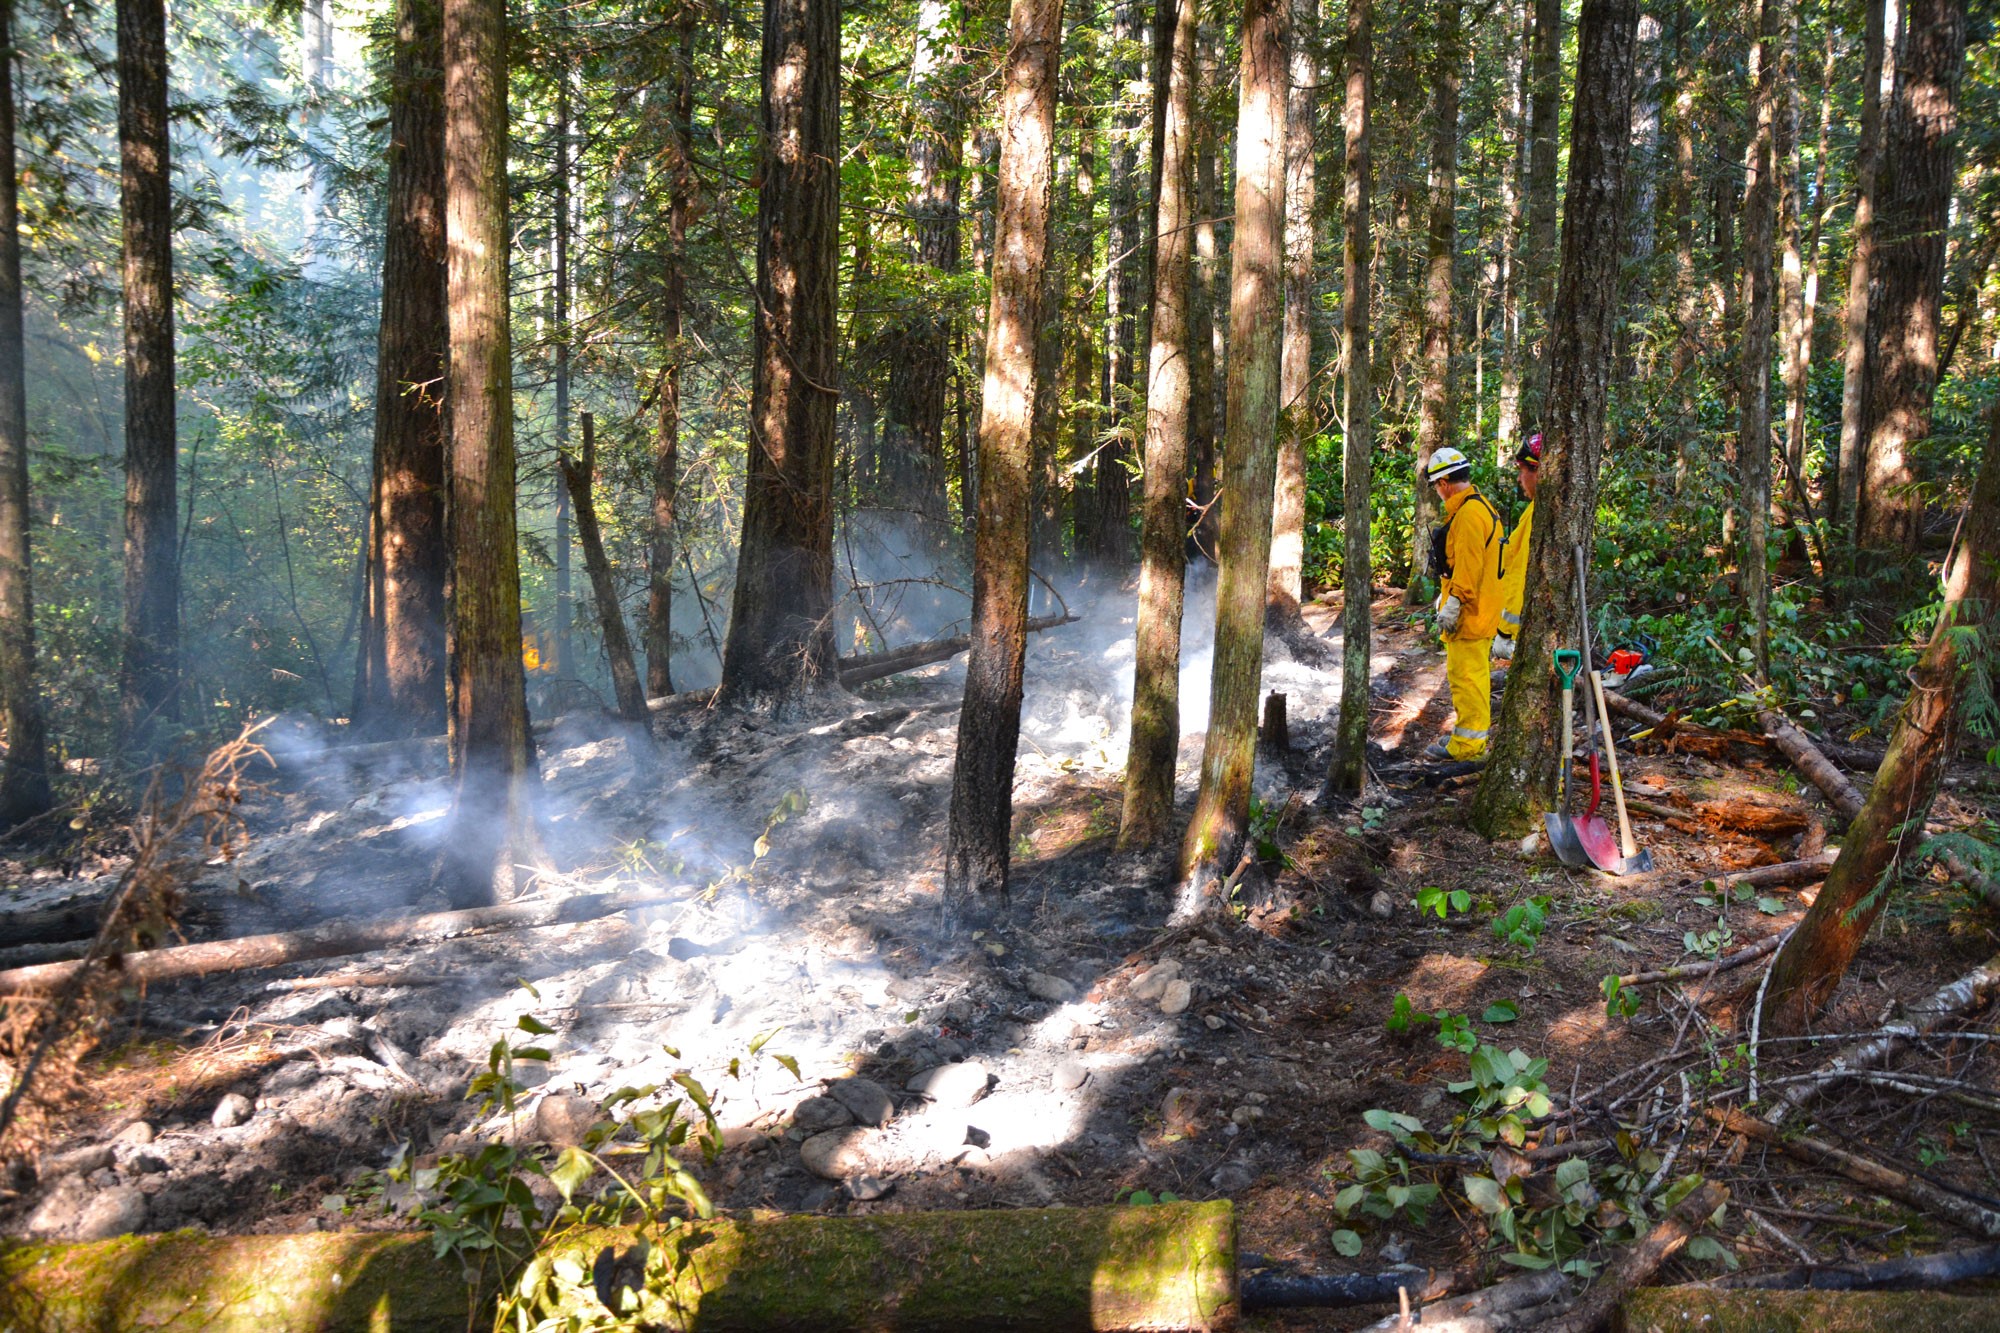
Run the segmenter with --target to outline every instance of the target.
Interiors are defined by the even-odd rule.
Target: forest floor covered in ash
[[[1489,1251],[1486,1225],[1451,1185],[1423,1221],[1336,1215],[1354,1149],[1389,1145],[1362,1117],[1371,1108],[1447,1122],[1468,1062],[1424,1024],[1390,1030],[1399,995],[1419,1014],[1458,1015],[1481,1040],[1546,1058],[1558,1107],[1543,1143],[1618,1133],[1729,1181],[1737,1201],[1717,1234],[1742,1266],[1864,1259],[1948,1242],[1940,1222],[1844,1182],[1728,1145],[1688,1102],[1741,1077],[1741,1015],[1761,967],[1655,988],[1633,1017],[1607,1017],[1602,980],[1743,948],[1797,920],[1810,888],[1717,894],[1711,875],[1792,859],[1826,842],[1829,811],[1774,751],[1702,757],[1631,745],[1624,771],[1657,872],[1627,881],[1559,867],[1542,841],[1487,843],[1463,826],[1473,776],[1443,778],[1413,762],[1451,718],[1441,653],[1378,602],[1369,794],[1349,810],[1316,809],[1340,675],[1335,607],[1309,606],[1306,633],[1271,642],[1264,689],[1288,694],[1291,750],[1259,756],[1259,830],[1278,851],[1244,880],[1238,914],[1197,928],[1171,928],[1173,848],[1115,854],[1126,699],[1105,682],[1130,673],[1129,630],[1103,609],[1033,640],[1017,790],[1013,893],[975,921],[947,917],[940,876],[962,669],[944,666],[865,686],[848,707],[808,721],[751,723],[689,709],[655,719],[653,754],[596,720],[572,715],[541,738],[550,870],[533,883],[537,895],[652,891],[670,900],[643,912],[170,983],[133,998],[86,1067],[88,1082],[0,1205],[5,1231],[76,1238],[194,1226],[222,1233],[406,1227],[432,1198],[393,1171],[488,1141],[573,1143],[606,1095],[690,1075],[712,1095],[727,1146],[691,1167],[719,1206],[827,1213],[1233,1198],[1249,1263],[1327,1272],[1466,1268]],[[191,940],[291,928],[332,917],[443,909],[429,882],[450,793],[436,745],[354,759],[299,734],[278,737],[279,773],[247,802],[248,845],[191,884],[182,928]],[[1827,1094],[1815,1123],[1891,1162],[2000,1197],[1988,1141],[2000,1133],[2000,1074],[1983,1040],[1945,1038],[1910,1056],[1930,1095],[1870,1085]],[[1840,995],[1835,1031],[1867,1031],[1995,953],[1993,911],[1922,879],[1901,890]],[[116,853],[25,856],[0,848],[0,920],[106,894],[122,868]],[[501,1040],[546,1051],[514,1066],[527,1092],[514,1111],[482,1110],[467,1092]],[[1533,940],[1497,938],[1495,917],[1546,896],[1546,920]],[[1767,1047],[1765,1079],[1812,1067],[1824,1050]],[[1263,1317],[1274,1326],[1349,1328],[1380,1311]],[[1932,817],[1942,827],[1969,820],[1978,789],[1950,790]],[[1467,908],[1420,916],[1420,893],[1464,889]],[[1199,733],[1182,745],[1182,797],[1191,800]],[[1205,658],[1195,644],[1183,685],[1206,694]]]

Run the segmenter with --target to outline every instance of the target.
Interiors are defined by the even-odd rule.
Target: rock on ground
[[[806,1139],[800,1146],[801,1160],[809,1171],[824,1179],[838,1181],[863,1171],[869,1166],[873,1135],[868,1129],[849,1127],[818,1134]]]
[[[974,1060],[959,1063],[942,1065],[918,1074],[909,1081],[909,1089],[927,1097],[939,1107],[955,1109],[970,1106],[987,1090],[988,1073],[984,1065]]]
[[[826,1094],[850,1112],[856,1121],[866,1125],[882,1125],[894,1116],[895,1109],[889,1094],[880,1084],[868,1078],[856,1076],[838,1080],[829,1085]]]

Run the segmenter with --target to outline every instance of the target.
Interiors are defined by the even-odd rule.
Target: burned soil
[[[587,716],[565,718],[540,737],[549,859],[533,895],[649,892],[666,900],[641,912],[168,983],[131,996],[88,1064],[89,1083],[4,1203],[7,1231],[79,1238],[191,1226],[222,1232],[408,1228],[430,1198],[400,1170],[489,1142],[573,1143],[607,1095],[691,1076],[712,1096],[727,1147],[689,1165],[720,1207],[836,1213],[1231,1197],[1249,1263],[1322,1272],[1491,1265],[1489,1223],[1457,1193],[1458,1164],[1418,1170],[1445,1188],[1424,1219],[1340,1215],[1335,1199],[1355,1174],[1349,1150],[1391,1147],[1362,1117],[1373,1108],[1440,1124],[1459,1110],[1468,1054],[1437,1037],[1447,1016],[1478,1041],[1549,1060],[1545,1143],[1630,1139],[1730,1184],[1736,1200],[1716,1235],[1748,1267],[1936,1248],[1951,1233],[1912,1209],[1732,1142],[1698,1110],[1740,1082],[1752,967],[1650,988],[1633,1015],[1608,1014],[1604,979],[1734,953],[1795,921],[1810,889],[1717,890],[1717,874],[1794,859],[1825,844],[1830,813],[1773,752],[1707,758],[1634,743],[1624,774],[1656,872],[1627,880],[1559,867],[1541,839],[1493,845],[1464,829],[1470,781],[1414,762],[1450,719],[1441,656],[1383,604],[1373,671],[1373,780],[1363,803],[1330,813],[1313,805],[1337,706],[1339,647],[1331,607],[1309,607],[1306,635],[1271,642],[1264,688],[1288,694],[1289,748],[1260,753],[1256,826],[1266,855],[1243,869],[1228,917],[1175,927],[1172,848],[1115,854],[1123,744],[1117,632],[1058,629],[1035,640],[1017,786],[1013,891],[1007,901],[949,912],[939,878],[961,676],[948,666],[877,682],[826,715],[777,723],[675,709],[656,719],[650,746]],[[292,929],[326,918],[441,910],[430,880],[450,798],[440,746],[333,748],[303,726],[277,739],[278,771],[248,802],[244,854],[201,867],[182,922],[189,939]],[[1871,1085],[1829,1093],[1815,1113],[1821,1129],[1981,1196],[2000,1195],[1984,1139],[2000,1129],[2000,1079],[1978,1030],[1935,1040],[1903,1063],[1927,1072],[1918,1093]],[[1918,880],[1902,891],[1841,995],[1835,1031],[1864,1031],[1993,954],[1991,913],[1944,884]],[[39,920],[101,900],[123,867],[107,856],[0,863],[8,920]],[[531,1044],[544,1055],[512,1065],[527,1093],[514,1107],[483,1110],[468,1092],[502,1043]],[[1797,1042],[1764,1048],[1766,1080],[1812,1068],[1826,1053]],[[1966,787],[1939,803],[1940,827],[1971,816],[1982,793]],[[1264,1317],[1298,1327],[1358,1327],[1351,1313]],[[1200,752],[1198,714],[1181,754],[1184,799]]]

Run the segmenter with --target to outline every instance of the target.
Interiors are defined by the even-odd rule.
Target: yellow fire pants
[[[1447,638],[1444,644],[1448,679],[1456,716],[1447,747],[1454,760],[1471,760],[1483,757],[1487,750],[1491,710],[1491,638],[1472,640]]]

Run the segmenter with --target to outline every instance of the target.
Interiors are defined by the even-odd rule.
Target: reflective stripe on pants
[[[1447,638],[1445,642],[1446,669],[1456,716],[1453,730],[1446,746],[1452,758],[1460,760],[1478,759],[1486,754],[1491,715],[1491,639],[1461,640]]]

